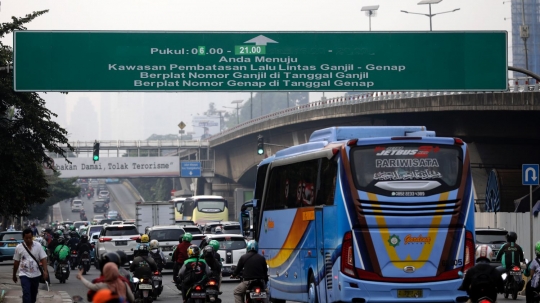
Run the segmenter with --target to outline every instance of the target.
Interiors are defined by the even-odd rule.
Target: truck
[[[155,201],[153,202],[136,202],[136,225],[140,233],[143,234],[145,233],[147,228],[160,225],[175,225],[174,210],[174,204],[167,201]]]

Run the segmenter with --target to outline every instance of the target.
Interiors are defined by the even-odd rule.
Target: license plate
[[[72,254],[71,257],[73,258],[74,257],[78,257],[78,255],[76,254]]]
[[[125,246],[127,245],[127,241],[117,241],[115,242],[116,244],[114,245],[119,246]]]
[[[88,262],[91,260],[87,259],[82,259],[83,262]]]
[[[191,295],[192,298],[206,298],[206,293],[198,292],[192,292]]]
[[[218,294],[218,291],[214,289],[208,289],[206,292],[206,293],[211,295],[216,294]]]
[[[16,247],[17,245],[17,243],[8,243],[8,247]]]
[[[152,279],[156,281],[161,281],[162,279],[162,277],[158,276],[153,276],[153,278]]]
[[[423,296],[423,290],[398,290],[397,298],[422,298]]]
[[[510,275],[517,276],[521,275],[521,272],[515,271],[510,271]]]
[[[251,292],[250,294],[250,298],[254,299],[257,298],[266,298],[266,292],[258,292],[260,293],[255,292]]]
[[[152,285],[146,284],[139,284],[139,289],[146,289],[151,290],[153,288]]]

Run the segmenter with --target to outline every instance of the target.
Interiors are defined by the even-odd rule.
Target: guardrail
[[[209,140],[217,139],[235,131],[269,120],[290,115],[298,114],[304,112],[318,109],[378,101],[427,97],[446,95],[478,94],[491,93],[515,93],[540,91],[540,83],[531,78],[513,78],[509,80],[509,85],[507,90],[494,92],[489,91],[465,92],[446,91],[446,92],[427,91],[409,92],[377,92],[331,98],[327,98],[317,101],[298,106],[291,107],[283,110],[262,116],[246,121],[210,137]]]

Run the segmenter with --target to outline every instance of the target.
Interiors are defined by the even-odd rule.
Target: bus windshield
[[[381,194],[385,194],[383,189],[376,185],[380,182],[387,181],[438,181],[441,185],[432,190],[429,194],[439,193],[457,188],[461,177],[463,153],[459,146],[454,146],[431,144],[399,144],[395,145],[360,146],[355,148],[351,151],[351,166],[357,189]]]
[[[221,200],[199,200],[197,204],[197,207],[198,211],[203,212],[222,212],[225,208],[225,201]]]
[[[183,203],[183,201],[178,201],[180,202],[176,202],[175,205],[176,211],[181,212],[181,208]]]

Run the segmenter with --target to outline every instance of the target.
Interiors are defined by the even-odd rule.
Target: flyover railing
[[[514,78],[509,79],[508,90],[495,92],[485,91],[468,92],[450,91],[441,92],[431,91],[399,92],[381,92],[365,93],[332,98],[324,98],[318,101],[312,102],[306,104],[288,108],[269,114],[265,115],[246,121],[210,137],[209,140],[216,139],[228,134],[268,120],[324,108],[363,103],[387,100],[403,99],[429,97],[444,95],[479,94],[488,93],[516,93],[540,91],[540,83],[531,78],[524,77]]]

